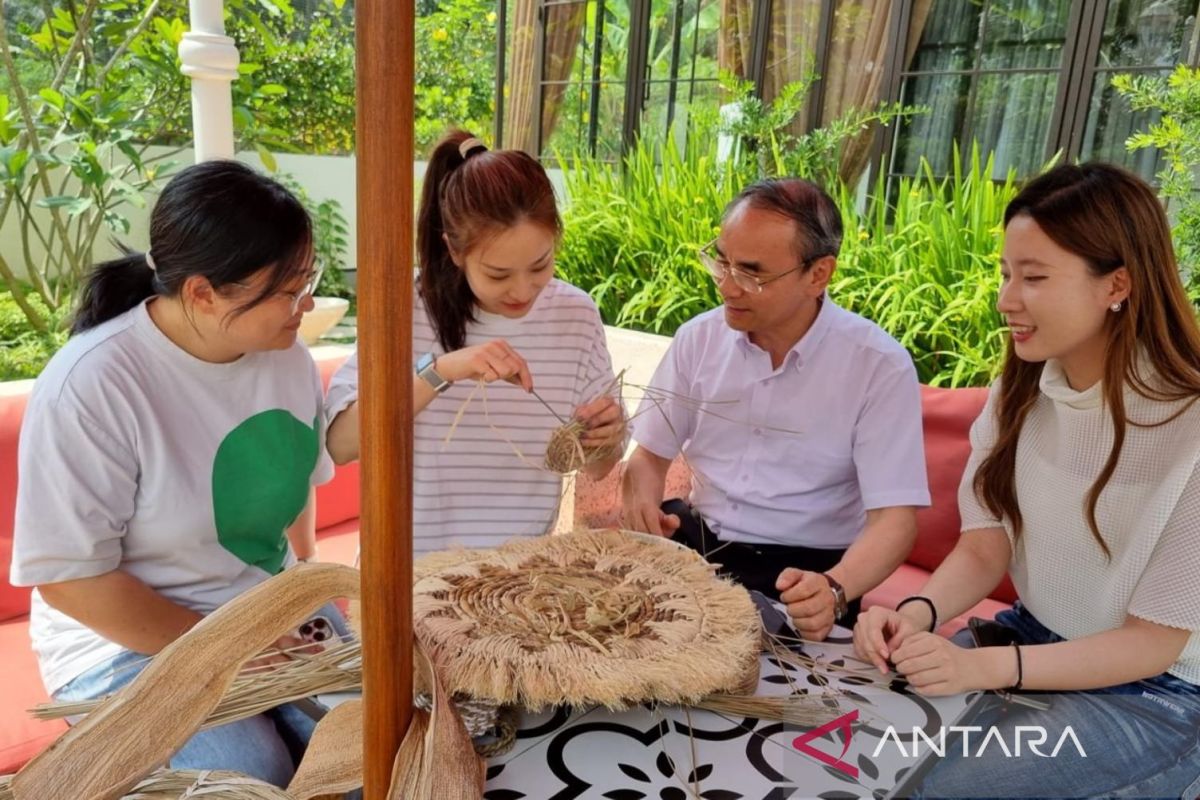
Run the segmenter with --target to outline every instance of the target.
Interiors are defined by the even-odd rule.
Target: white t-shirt
[[[554,521],[562,493],[562,477],[541,467],[551,433],[562,423],[535,398],[516,385],[497,381],[477,390],[477,384],[465,380],[452,386],[417,415],[414,428],[414,552],[423,553],[459,546],[471,548],[496,547],[514,536],[533,536],[545,534]],[[466,347],[504,338],[528,363],[536,392],[564,419],[570,419],[576,408],[601,396],[615,380],[599,313],[592,299],[581,290],[556,278],[547,285],[524,318],[512,319],[478,310],[466,329]],[[358,398],[358,371],[356,354],[337,372],[331,382],[326,404],[329,421]],[[443,353],[418,293],[414,292],[413,327],[413,363],[426,352]]]
[[[930,501],[925,468],[919,383],[909,353],[877,325],[837,306],[826,295],[815,322],[775,370],[767,352],[727,325],[721,306],[682,325],[653,378],[633,425],[633,439],[656,455],[672,460],[682,450],[693,472],[691,501],[722,540],[831,549],[847,548],[865,527],[865,510],[899,506],[927,506]]]
[[[305,507],[310,487],[332,477],[332,463],[324,453],[321,384],[309,351],[300,342],[288,350],[252,353],[226,365],[203,362],[179,348],[160,331],[142,305],[73,338],[52,359],[36,383],[25,414],[19,442],[19,476],[11,583],[29,586],[97,576],[120,568],[178,604],[206,614],[282,569],[291,557],[284,531]],[[35,590],[32,602],[31,634],[47,690],[53,692],[78,675],[120,653],[122,648],[47,605]]]
[[[1128,424],[1117,468],[1098,500],[1096,518],[1112,559],[1106,560],[1088,525],[1085,509],[1089,490],[1106,463],[1115,437],[1109,411],[1104,407],[1102,383],[1081,392],[1071,389],[1058,362],[1050,359],[1042,370],[1041,390],[1022,427],[1016,455],[1015,486],[1023,520],[1022,538],[1014,550],[1009,571],[1020,599],[1043,625],[1066,639],[1081,638],[1121,627],[1127,615],[1193,632],[1179,658],[1168,671],[1189,682],[1200,684],[1200,503],[1200,401],[1170,422],[1154,428]],[[1003,527],[1012,541],[1012,525],[997,519],[976,499],[973,489],[974,474],[997,440],[995,413],[999,391],[997,382],[971,432],[972,452],[960,486],[959,501],[963,531]],[[1127,387],[1124,392],[1127,418],[1144,424],[1162,421],[1180,410],[1184,403],[1164,403],[1146,399]]]

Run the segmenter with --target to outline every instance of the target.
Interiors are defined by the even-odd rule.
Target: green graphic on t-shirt
[[[307,502],[312,474],[318,457],[318,436],[316,419],[311,428],[285,410],[274,409],[251,416],[229,433],[219,447],[213,464],[212,491],[215,523],[220,544],[247,564],[259,567],[270,574],[276,574],[282,568],[287,552],[285,530],[298,516]]]

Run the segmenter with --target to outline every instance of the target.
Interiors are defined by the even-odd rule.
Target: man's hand
[[[677,531],[681,523],[677,515],[664,513],[658,500],[653,497],[654,492],[646,491],[645,486],[640,486],[626,475],[622,482],[622,524],[626,529],[648,533],[658,536],[669,538]]]
[[[788,567],[777,578],[776,587],[781,593],[781,601],[785,603],[794,626],[803,638],[819,642],[826,638],[835,624],[835,597],[827,580],[819,573]]]
[[[670,537],[680,526],[679,516],[664,514],[661,509],[665,480],[671,461],[657,455],[640,445],[628,459],[622,479],[622,520],[625,528],[661,536]]]

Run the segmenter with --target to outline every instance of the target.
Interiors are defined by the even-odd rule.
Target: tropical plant
[[[426,153],[449,127],[462,127],[483,136],[491,133],[495,109],[496,28],[496,0],[451,0],[438,4],[436,11],[416,19],[416,52],[414,83],[414,140],[418,155]]]
[[[1118,75],[1113,78],[1113,85],[1129,102],[1134,110],[1154,112],[1158,119],[1145,130],[1130,137],[1125,144],[1130,151],[1156,147],[1163,156],[1164,165],[1157,177],[1161,184],[1160,193],[1167,202],[1175,222],[1173,229],[1181,263],[1194,302],[1200,302],[1200,175],[1200,69],[1180,65],[1168,76]]]
[[[170,132],[170,122],[185,112],[189,99],[176,60],[187,8],[182,0],[94,0],[79,8],[75,3],[34,5],[23,0],[0,4],[0,65],[7,77],[5,94],[0,97],[0,223],[13,225],[20,239],[20,258],[14,265],[0,255],[0,280],[32,330],[46,335],[62,325],[74,291],[92,265],[97,237],[129,233],[128,209],[145,207],[145,196],[172,166],[173,150],[151,150],[151,144]],[[289,0],[230,0],[228,10],[256,18],[266,7],[281,13]],[[51,75],[50,80],[36,85],[26,82],[37,75]],[[11,26],[7,14],[20,11]]]
[[[889,196],[884,178],[880,176],[861,211],[856,206],[853,188],[842,184],[834,196],[843,216],[844,240],[829,292],[837,303],[876,322],[906,347],[912,355],[921,381],[932,385],[959,386],[987,385],[1002,362],[1004,331],[996,306],[1004,208],[1017,192],[1016,173],[1010,169],[1004,182],[993,181],[994,157],[983,158],[975,144],[967,171],[961,168],[961,159],[955,151],[953,173],[941,179],[927,162],[923,161],[921,175],[900,179]]]
[[[1015,174],[998,184],[991,179],[994,163],[973,149],[969,168],[939,179],[927,164],[919,177],[902,179],[889,191],[882,178],[875,184],[862,211],[856,207],[854,188],[837,181],[829,187],[842,212],[846,234],[830,291],[836,302],[876,322],[911,350],[922,382],[955,386],[987,384],[1001,360],[1003,333],[995,307],[1003,209],[1016,192]],[[696,256],[697,249],[717,235],[721,211],[738,190],[760,175],[758,159],[717,159],[715,136],[694,136],[688,148],[638,143],[619,166],[579,155],[566,175],[569,203],[564,213],[566,230],[558,261],[559,275],[591,293],[606,323],[669,335],[694,315],[721,303],[716,287]]]

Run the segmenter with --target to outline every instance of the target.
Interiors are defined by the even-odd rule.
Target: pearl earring
[[[1110,306],[1111,311],[1115,313],[1119,312],[1122,307],[1122,303],[1118,301],[1114,303]]]

